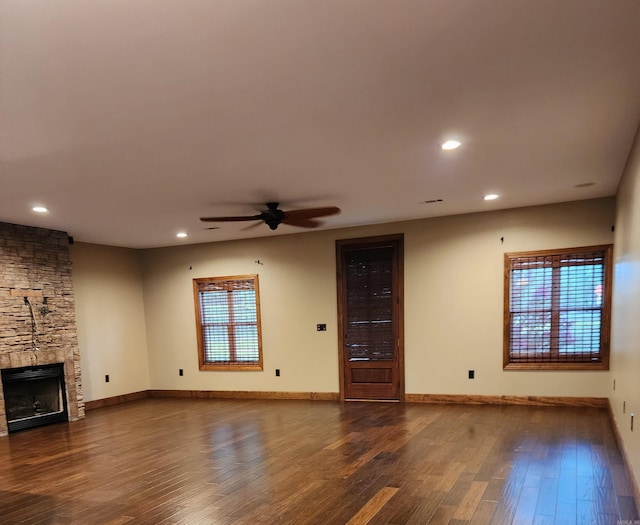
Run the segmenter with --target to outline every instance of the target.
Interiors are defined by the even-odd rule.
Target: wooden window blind
[[[258,276],[233,277],[194,279],[194,288],[200,364],[200,369],[262,369],[261,337],[258,292]]]
[[[392,291],[392,248],[377,248],[366,251],[358,251],[356,256],[347,255],[346,264],[347,296],[347,318],[346,337],[349,360],[360,361],[390,360],[394,358],[393,296]]]
[[[610,319],[611,245],[584,248],[505,254],[505,339],[504,364],[506,368],[608,368],[609,331]]]

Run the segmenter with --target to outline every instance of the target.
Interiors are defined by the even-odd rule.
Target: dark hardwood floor
[[[86,420],[38,428],[0,438],[0,524],[259,524],[494,524],[625,525],[639,519],[628,480],[606,410],[593,408],[571,408],[319,402],[315,401],[148,399],[88,412]]]

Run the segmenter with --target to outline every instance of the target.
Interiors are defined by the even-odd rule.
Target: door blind
[[[392,286],[393,282],[392,265],[393,248],[387,247],[363,250],[346,253],[347,305],[347,316],[346,339],[349,360],[360,361],[390,360],[394,358],[394,340]]]

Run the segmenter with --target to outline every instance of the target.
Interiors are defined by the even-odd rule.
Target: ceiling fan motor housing
[[[285,213],[281,210],[277,208],[277,204],[275,204],[276,208],[272,208],[270,205],[268,210],[262,213],[262,220],[268,225],[271,230],[276,230],[277,228],[285,218]]]

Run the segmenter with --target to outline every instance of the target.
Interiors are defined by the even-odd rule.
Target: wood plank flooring
[[[86,420],[24,431],[0,439],[0,523],[108,525],[133,524],[439,524],[626,525],[640,519],[606,410],[594,408],[441,405],[307,401],[166,399],[147,399],[88,412]]]

